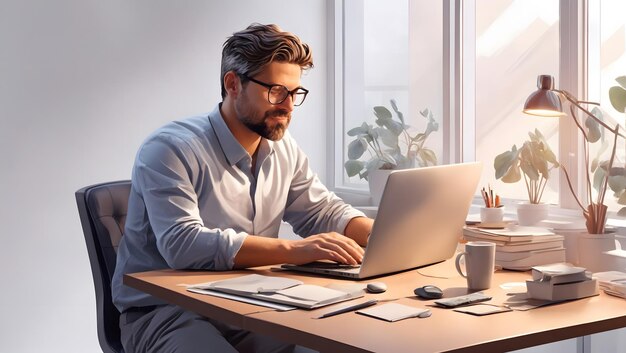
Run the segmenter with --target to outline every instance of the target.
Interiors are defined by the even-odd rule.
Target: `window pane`
[[[615,78],[626,75],[626,23],[625,19],[626,3],[622,0],[606,0],[598,1],[589,1],[589,69],[589,86],[588,95],[590,100],[601,104],[602,119],[607,122],[610,126],[621,125],[621,131],[624,132],[625,122],[625,114],[614,109],[609,98],[609,91],[611,87],[619,85]],[[603,141],[592,145],[590,149],[591,159],[599,156],[599,160],[605,161],[609,159],[613,141],[610,135],[603,136]],[[623,167],[626,159],[625,145],[623,139],[619,139],[616,152],[616,158],[612,167]],[[624,206],[617,204],[617,199],[612,191],[608,190],[605,201],[610,211],[617,211]],[[618,187],[616,192],[621,193],[623,189]]]
[[[348,146],[356,138],[346,135],[348,131],[365,123],[377,129],[374,107],[383,105],[399,124],[399,117],[389,101],[394,100],[408,127],[399,137],[398,145],[403,155],[407,156],[407,136],[414,137],[428,129],[437,126],[438,130],[431,133],[422,146],[432,150],[437,157],[441,155],[443,136],[441,131],[442,117],[442,4],[430,1],[390,0],[386,1],[372,0],[349,0],[345,3],[344,26],[344,90],[343,161],[337,171],[342,174],[341,185],[366,188],[366,182],[357,176],[348,177],[343,165],[348,159]],[[374,153],[370,148],[359,160],[367,162]],[[381,137],[378,142],[388,154],[391,147],[385,145]],[[415,143],[411,148],[414,152],[417,147]]]
[[[476,118],[476,159],[483,162],[484,166],[481,184],[486,187],[488,183],[503,197],[524,200],[530,199],[523,179],[515,183],[505,183],[495,179],[494,159],[499,154],[512,149],[513,144],[519,149],[528,138],[528,133],[538,129],[545,137],[553,152],[558,156],[558,119],[553,119],[529,116],[522,113],[523,104],[530,93],[536,90],[536,80],[538,75],[547,74],[555,76],[558,88],[559,56],[559,0],[476,0]],[[560,174],[559,170],[553,170],[548,183],[544,190],[542,201],[549,203],[558,203],[558,185]]]

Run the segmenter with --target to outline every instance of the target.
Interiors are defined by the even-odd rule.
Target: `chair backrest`
[[[117,248],[123,234],[129,199],[131,181],[115,181],[88,186],[79,190],[75,193],[79,214],[87,247],[95,287],[97,311],[97,327],[100,346],[105,353],[124,352],[120,340],[119,318],[120,314],[112,302],[111,283],[116,264]]]

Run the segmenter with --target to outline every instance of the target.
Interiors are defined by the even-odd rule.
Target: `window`
[[[393,0],[382,2],[374,0],[337,0],[335,9],[336,101],[335,141],[341,141],[334,157],[334,188],[341,191],[367,190],[366,183],[357,177],[348,177],[344,168],[351,138],[346,132],[364,122],[374,124],[373,106],[383,105],[391,110],[389,99],[395,99],[398,107],[416,130],[424,129],[427,122],[419,114],[427,107],[439,124],[439,130],[431,135],[427,143],[437,155],[439,164],[475,160],[484,162],[482,185],[489,183],[501,193],[511,199],[526,200],[528,196],[524,182],[508,184],[495,180],[493,162],[496,155],[510,149],[514,143],[519,148],[534,129],[540,130],[561,162],[567,164],[579,196],[584,187],[581,137],[570,118],[552,119],[531,117],[520,113],[526,98],[535,89],[537,75],[548,74],[555,76],[557,88],[568,90],[582,100],[600,101],[606,121],[624,125],[625,116],[613,110],[608,99],[608,88],[616,84],[615,78],[626,74],[626,30],[623,18],[626,6],[622,0],[473,0],[463,1]],[[558,170],[554,170],[544,192],[543,201],[569,208],[578,208],[571,198],[566,180]],[[626,146],[622,143],[618,150],[618,165],[626,163]],[[615,202],[611,209],[618,209]]]
[[[349,144],[356,139],[347,135],[348,131],[365,123],[377,128],[374,107],[383,106],[398,120],[398,115],[394,110],[399,111],[410,127],[405,130],[409,135],[402,134],[398,145],[403,153],[407,155],[407,145],[402,136],[414,137],[422,132],[431,131],[423,146],[434,152],[439,164],[443,162],[443,117],[442,52],[443,44],[442,3],[423,0],[416,1],[400,0],[391,0],[383,2],[376,0],[343,0],[343,40],[342,55],[343,89],[338,95],[343,104],[341,124],[336,124],[336,139],[342,142],[342,154],[335,157],[335,187],[367,190],[366,182],[357,176],[348,177],[344,165],[349,158],[348,154]],[[360,161],[368,161],[374,152],[368,150],[361,156]],[[385,151],[391,147],[383,145],[381,137],[381,147]],[[392,99],[397,107],[393,108]]]
[[[475,150],[476,159],[484,162],[481,185],[491,184],[500,194],[515,199],[528,200],[527,190],[523,180],[516,183],[505,183],[495,179],[494,160],[497,155],[511,149],[514,143],[519,150],[528,138],[528,132],[537,129],[543,134],[554,153],[558,155],[559,142],[558,138],[559,118],[551,119],[529,116],[522,113],[523,104],[530,93],[536,90],[536,77],[541,74],[552,74],[558,82],[559,64],[559,0],[475,0],[475,49],[475,111],[476,130]],[[558,204],[559,171],[554,169],[543,193],[542,202]]]

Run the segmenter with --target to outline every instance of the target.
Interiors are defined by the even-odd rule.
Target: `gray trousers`
[[[207,352],[270,352],[283,353],[298,351],[306,351],[306,348],[280,342],[272,338],[240,329],[236,327],[215,321],[173,305],[165,305],[157,307],[148,313],[134,312],[125,312],[120,316],[121,341],[126,353],[152,352],[167,353],[171,352],[184,353]]]

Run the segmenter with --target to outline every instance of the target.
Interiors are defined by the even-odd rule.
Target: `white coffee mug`
[[[467,285],[470,290],[481,290],[490,288],[495,265],[495,244],[491,242],[481,241],[469,242],[465,244],[465,251],[457,255],[455,263],[457,270],[461,276],[467,278]],[[466,273],[463,272],[460,265],[460,259],[465,256],[465,265]]]

